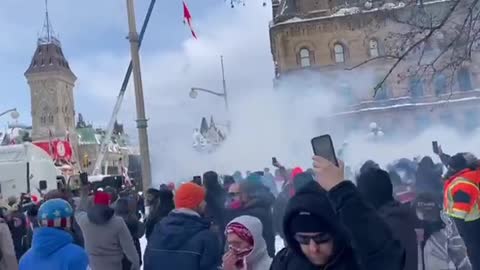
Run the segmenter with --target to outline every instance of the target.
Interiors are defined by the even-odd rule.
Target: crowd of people
[[[435,164],[430,157],[399,160],[383,169],[373,161],[367,161],[351,180],[346,180],[343,163],[337,166],[320,157],[314,157],[312,169],[304,170],[299,167],[288,169],[273,159],[274,175],[268,170],[247,173],[246,177],[238,172],[230,176],[221,176],[212,170],[179,186],[162,184],[158,189],[150,188],[143,194],[130,189],[120,190],[111,187],[95,190],[85,183],[77,192],[64,189],[50,191],[41,198],[23,195],[18,198],[9,198],[0,204],[0,270],[54,269],[65,270],[139,270],[173,269],[182,270],[281,270],[308,269],[351,270],[361,269],[378,270],[476,270],[480,269],[480,198],[480,162],[471,153],[460,153],[452,156],[439,152],[441,164]],[[277,250],[276,237],[283,240],[283,249]],[[144,237],[147,243],[145,250],[141,248],[140,240]]]

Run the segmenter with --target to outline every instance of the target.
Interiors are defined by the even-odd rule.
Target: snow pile
[[[338,10],[338,11],[331,15],[332,16],[344,16],[356,14],[361,12],[360,8],[358,7],[350,7],[348,8],[342,8]]]
[[[294,17],[285,21],[283,22],[287,23],[291,23],[300,22],[304,19],[302,19],[298,17]]]
[[[399,3],[385,3],[382,7],[381,9],[385,9],[389,10],[398,8],[402,8],[405,7],[405,3],[401,2],[397,2]]]

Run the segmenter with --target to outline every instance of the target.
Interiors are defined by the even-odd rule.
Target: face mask
[[[240,249],[236,248],[231,245],[229,245],[229,249],[236,255],[243,258],[250,254],[252,252],[253,248]]]
[[[230,204],[230,208],[233,209],[240,209],[242,207],[242,203],[241,200],[237,199],[239,200],[232,200]]]

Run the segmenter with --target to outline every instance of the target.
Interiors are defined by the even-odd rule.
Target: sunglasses
[[[229,192],[228,194],[231,196],[235,196],[240,195],[240,192]]]
[[[322,233],[317,235],[311,236],[296,234],[294,237],[297,242],[302,245],[309,245],[312,240],[318,245],[323,244],[324,244],[331,241],[332,240],[332,236],[330,234]]]

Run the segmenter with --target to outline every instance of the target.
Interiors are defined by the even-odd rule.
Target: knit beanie
[[[302,168],[298,167],[295,167],[292,172],[291,177],[292,180],[298,175],[304,172]]]
[[[93,203],[94,201],[94,205],[98,205],[109,206],[111,198],[109,193],[100,191],[95,193]]]
[[[52,199],[47,201],[42,204],[38,211],[38,217],[40,226],[45,227],[60,228],[65,229],[71,227],[71,219],[73,215],[73,210],[69,203],[62,199]]]
[[[333,229],[329,227],[331,226],[321,218],[307,211],[303,211],[294,216],[293,216],[289,224],[289,231],[294,234],[297,233],[331,233]]]
[[[189,182],[180,186],[176,191],[174,200],[176,209],[180,208],[195,209],[205,200],[206,193],[203,187],[191,182]]]

